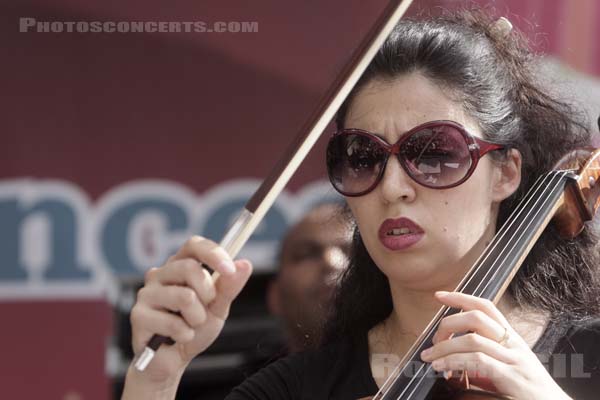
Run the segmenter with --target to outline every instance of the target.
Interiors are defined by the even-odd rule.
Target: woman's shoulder
[[[590,318],[585,320],[570,323],[568,328],[553,352],[548,365],[550,373],[564,390],[575,399],[596,399],[600,389],[600,318]]]
[[[600,353],[600,317],[594,317],[572,323],[563,339],[563,343],[567,346],[573,350],[597,348]]]
[[[289,355],[270,364],[248,378],[231,393],[226,400],[251,399],[306,399],[333,398],[332,393],[339,389],[340,379],[348,374],[352,369],[356,369],[356,361],[363,349],[358,346],[356,342],[348,338],[344,338],[315,349]],[[348,384],[345,378],[345,382],[343,391],[352,394],[357,390],[354,384]]]
[[[590,345],[600,345],[600,317],[593,317],[577,320],[570,318],[562,318],[558,317],[550,320],[544,332],[536,344],[533,349],[535,353],[549,355],[553,353],[558,353],[567,351],[571,352],[583,347],[586,348]]]
[[[552,354],[553,358],[569,356],[571,359],[575,355],[580,354],[585,355],[587,365],[591,363],[596,364],[600,364],[600,317],[591,317],[581,320],[574,321],[572,320],[564,320],[553,323],[548,329],[552,335],[557,336],[554,343]]]
[[[596,373],[600,373],[600,317],[596,317],[577,322],[572,325],[565,336],[562,341],[562,349],[565,354],[571,354],[570,358],[573,362],[580,357],[585,369]]]

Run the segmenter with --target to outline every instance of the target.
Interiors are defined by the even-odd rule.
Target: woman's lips
[[[418,242],[424,235],[424,233],[420,226],[408,218],[401,217],[403,218],[391,219],[386,219],[379,228],[379,238],[382,244],[387,248],[393,251],[406,249]]]

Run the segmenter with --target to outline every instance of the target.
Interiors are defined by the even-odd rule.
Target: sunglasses
[[[505,149],[505,146],[483,140],[468,133],[463,126],[455,122],[442,120],[429,122],[415,127],[401,137],[395,144],[391,145],[381,138],[367,131],[356,129],[345,129],[338,131],[330,138],[326,153],[326,160],[329,178],[335,189],[343,195],[352,197],[365,195],[373,190],[383,178],[385,167],[390,155],[395,155],[408,176],[417,183],[428,188],[443,189],[455,187],[466,181],[474,171],[480,158],[490,151]]]

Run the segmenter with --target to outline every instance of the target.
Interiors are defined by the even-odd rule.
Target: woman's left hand
[[[423,361],[430,362],[436,371],[466,371],[470,382],[476,386],[518,399],[569,399],[568,395],[564,393],[523,339],[509,324],[504,316],[491,301],[457,292],[436,292],[435,297],[443,304],[464,311],[443,318],[433,339],[434,346],[422,352],[421,356]],[[466,333],[461,336],[451,337],[460,333]]]

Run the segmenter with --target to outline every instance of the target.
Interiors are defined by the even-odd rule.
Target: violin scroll
[[[560,234],[567,239],[571,239],[578,235],[584,228],[584,222],[592,219],[600,205],[600,149],[588,148],[574,150],[564,156],[556,165],[554,169],[561,170],[573,170],[577,175],[574,182],[566,187],[563,203],[554,216],[554,222]]]

